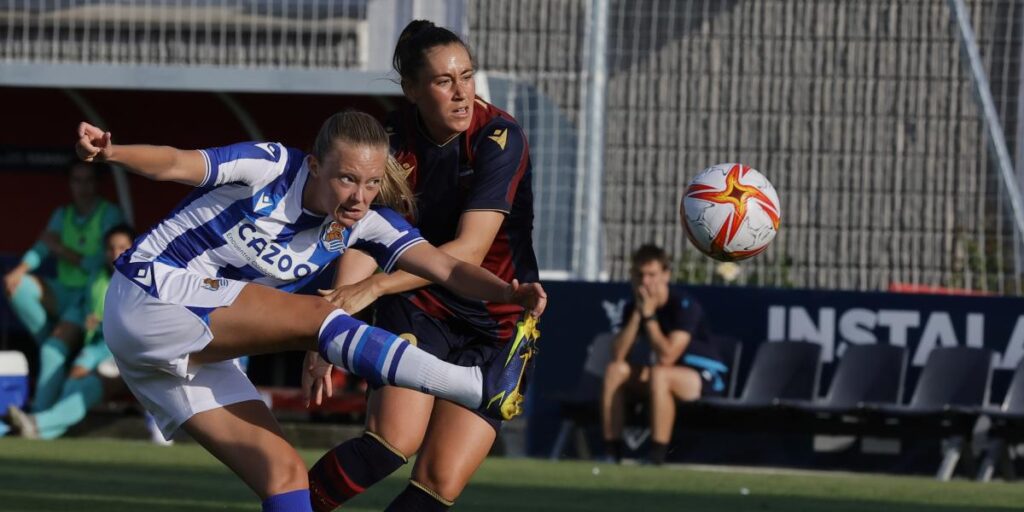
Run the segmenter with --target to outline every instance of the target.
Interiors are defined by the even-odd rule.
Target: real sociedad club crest
[[[326,250],[333,252],[340,252],[344,246],[344,231],[341,225],[333,221],[330,224],[324,227],[320,238],[323,246]]]
[[[223,278],[204,278],[202,281],[201,287],[208,290],[213,291],[217,291],[223,286],[227,286],[227,280]]]

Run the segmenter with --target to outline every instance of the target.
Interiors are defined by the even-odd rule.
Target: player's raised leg
[[[194,362],[209,362],[227,360],[245,355],[294,350],[318,350],[325,359],[378,385],[386,384],[415,389],[473,408],[480,407],[484,384],[481,372],[478,367],[463,367],[444,362],[386,331],[368,325],[351,317],[319,297],[295,295],[255,284],[247,284],[231,305],[218,309],[210,315],[210,325],[214,335],[213,340],[201,351],[192,355]]]
[[[467,421],[469,429],[481,421],[492,436],[484,448],[484,456],[493,441],[494,428],[475,413],[446,402],[449,407],[441,407],[434,397],[403,388],[386,386],[372,392],[366,433],[362,437],[345,441],[323,456],[310,471],[310,485],[314,509],[320,512],[332,510],[401,467],[421,446],[430,419],[438,410],[459,409],[479,421]],[[478,409],[490,418],[509,419],[519,413],[527,375],[535,354],[538,335],[535,319],[527,318],[517,326],[516,334],[490,362],[482,367],[484,392],[486,399]],[[448,499],[436,500],[426,491],[439,482],[443,492],[457,496],[475,469],[475,463],[464,473],[465,479],[456,478],[460,472],[453,473],[453,480],[425,479],[430,481],[410,484],[402,499],[433,499],[427,503],[445,503]],[[449,465],[465,463],[461,451]],[[441,334],[419,332],[421,344],[428,335],[437,336]],[[413,329],[413,325],[401,324],[400,329]],[[453,421],[462,423],[460,414],[454,416]],[[454,413],[441,413],[446,418]]]

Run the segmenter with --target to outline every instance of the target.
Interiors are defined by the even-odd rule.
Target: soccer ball
[[[683,196],[680,207],[681,221],[689,239],[694,246],[709,257],[722,261],[736,261],[752,257],[764,251],[775,236],[780,226],[781,208],[775,189],[764,175],[746,165],[729,163],[715,165],[700,172],[689,184]]]

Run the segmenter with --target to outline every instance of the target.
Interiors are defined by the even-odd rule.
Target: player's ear
[[[413,104],[417,104],[417,95],[414,86],[409,80],[401,79],[401,85],[403,93],[408,101]]]
[[[308,158],[307,163],[310,175],[315,178],[319,176],[319,162],[314,155],[311,154],[306,157]]]

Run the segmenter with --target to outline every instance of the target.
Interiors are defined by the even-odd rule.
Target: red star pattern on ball
[[[743,184],[740,180],[750,171],[751,167],[736,164],[727,172],[724,189],[718,190],[711,186],[703,184],[694,184],[687,191],[687,196],[713,203],[733,205],[733,211],[710,244],[710,251],[716,259],[736,260],[748,258],[765,250],[767,246],[751,251],[734,251],[728,254],[724,248],[735,236],[747,215],[749,200],[757,201],[771,220],[775,229],[780,227],[780,215],[773,201],[757,187]]]

